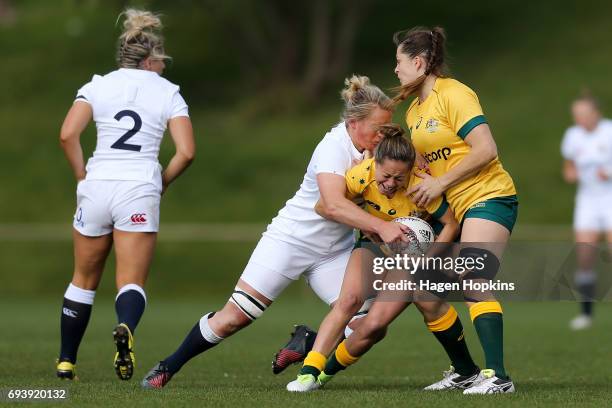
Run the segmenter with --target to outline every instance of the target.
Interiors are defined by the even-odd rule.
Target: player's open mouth
[[[396,192],[397,188],[395,187],[388,187],[382,184],[379,184],[379,188],[383,194],[392,194]]]

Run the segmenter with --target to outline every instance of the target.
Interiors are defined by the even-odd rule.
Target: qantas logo
[[[138,213],[134,214],[130,217],[132,225],[133,224],[144,224],[147,222],[146,215],[147,214],[141,213]]]

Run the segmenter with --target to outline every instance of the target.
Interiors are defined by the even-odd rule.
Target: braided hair
[[[420,26],[407,30],[396,32],[393,37],[393,41],[402,53],[412,58],[419,56],[423,57],[426,62],[426,68],[424,74],[412,82],[397,88],[397,94],[394,98],[394,102],[398,103],[416,93],[428,75],[433,74],[439,77],[444,77],[446,73],[447,69],[445,62],[445,57],[446,53],[445,48],[446,37],[445,30],[441,27],[436,26],[431,29],[426,27]]]

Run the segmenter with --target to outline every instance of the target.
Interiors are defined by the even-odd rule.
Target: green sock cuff
[[[299,375],[310,374],[317,378],[321,372],[320,371],[320,370],[315,367],[308,365],[304,365],[301,369],[299,373]]]
[[[336,358],[335,353],[331,353],[333,354],[328,358],[328,360],[324,369],[324,371],[327,375],[332,376],[339,372],[340,371],[346,369],[346,367],[339,363]]]

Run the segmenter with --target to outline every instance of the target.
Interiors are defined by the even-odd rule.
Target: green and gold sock
[[[302,367],[298,375],[311,374],[316,378],[321,372],[325,368],[327,358],[322,354],[316,351],[310,351],[304,361],[303,367]]]
[[[504,379],[508,378],[504,365],[503,348],[503,317],[501,305],[496,301],[489,301],[487,302],[478,302],[470,307],[470,315],[477,333],[485,355],[486,364],[486,368],[495,370],[497,377]]]
[[[328,360],[323,371],[328,376],[333,376],[338,372],[345,369],[359,360],[359,357],[355,357],[349,354],[346,348],[345,344],[346,340],[342,341],[336,350]]]
[[[461,375],[473,375],[478,369],[471,356],[464,338],[463,328],[460,320],[454,307],[450,306],[449,310],[440,318],[431,322],[427,322],[427,327],[441,344],[449,357],[452,365],[457,373]]]

